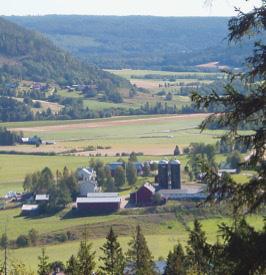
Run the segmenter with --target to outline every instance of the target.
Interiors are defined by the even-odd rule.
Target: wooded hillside
[[[216,61],[223,65],[227,65],[233,67],[240,67],[245,57],[251,55],[252,41],[244,42],[240,45],[228,44],[227,35],[227,26],[228,18],[222,17],[163,17],[141,16],[69,16],[48,15],[48,16],[10,17],[8,18],[17,23],[41,32],[45,34],[61,47],[66,49],[75,55],[84,59],[103,68],[143,68],[169,70],[184,70],[184,66],[193,66]]]

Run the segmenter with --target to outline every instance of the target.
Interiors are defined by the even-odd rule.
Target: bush
[[[68,237],[66,233],[60,233],[56,235],[55,239],[60,242],[64,242],[68,240]]]
[[[31,229],[28,234],[28,236],[29,240],[32,245],[36,245],[38,240],[38,231],[34,229]]]
[[[49,264],[51,271],[56,272],[64,272],[65,270],[65,266],[63,262],[59,261],[54,261],[56,262],[53,262]]]
[[[178,145],[176,145],[174,152],[174,156],[176,156],[180,155],[180,150]]]
[[[25,247],[29,245],[29,240],[28,236],[24,235],[20,235],[16,240],[16,245],[19,247]]]
[[[71,232],[72,231],[67,231],[66,234],[68,240],[75,240],[76,238],[76,237],[75,233]]]
[[[42,107],[41,103],[39,101],[35,101],[33,104],[34,109],[35,108],[39,108],[38,109]]]

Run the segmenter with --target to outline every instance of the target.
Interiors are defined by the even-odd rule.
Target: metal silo
[[[169,176],[168,173],[168,161],[163,160],[159,162],[158,167],[158,182],[161,189],[168,189]]]
[[[172,160],[169,165],[171,180],[171,189],[181,189],[181,166],[180,161],[176,160]]]

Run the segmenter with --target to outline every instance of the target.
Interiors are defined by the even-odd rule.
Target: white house
[[[94,169],[90,168],[81,168],[77,170],[77,174],[79,187],[79,191],[80,195],[86,197],[88,193],[100,192],[100,189],[97,184],[96,176],[96,172]]]

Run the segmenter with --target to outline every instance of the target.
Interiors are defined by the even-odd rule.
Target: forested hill
[[[68,50],[77,56],[81,57],[88,61],[104,68],[123,68],[127,67],[134,68],[174,69],[183,66],[192,66],[216,61],[223,65],[228,65],[233,67],[237,67],[241,66],[244,58],[250,54],[251,50],[250,44],[243,43],[239,46],[231,45],[229,47],[227,40],[227,28],[228,18],[218,17],[163,17],[141,16],[127,16],[123,17],[113,16],[100,16],[51,15],[47,16],[9,17],[10,20],[22,25],[44,33],[49,37],[58,45]]]
[[[116,87],[130,84],[118,77],[81,62],[56,46],[47,38],[37,32],[25,29],[5,19],[0,17],[0,67],[1,81],[10,78],[25,79],[35,81],[53,81],[59,84],[65,84],[88,83],[100,84],[104,83],[106,84],[101,86],[107,86],[106,82]]]

